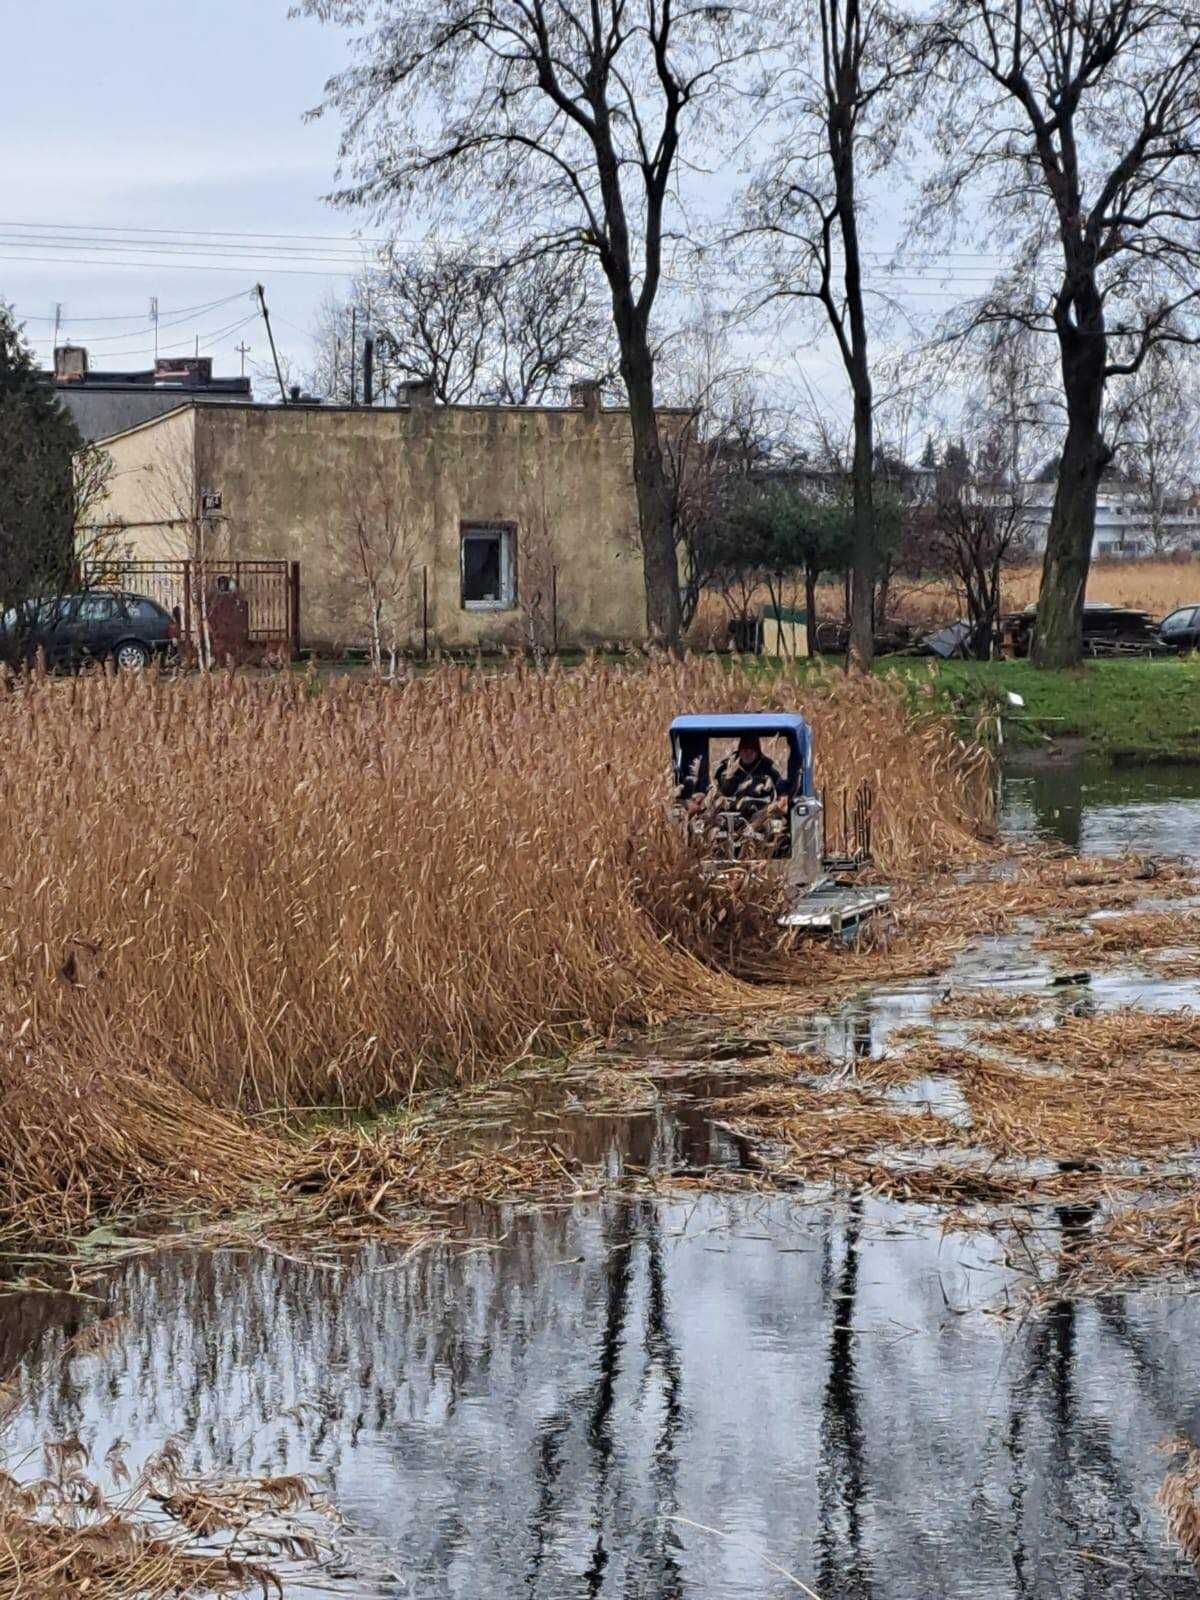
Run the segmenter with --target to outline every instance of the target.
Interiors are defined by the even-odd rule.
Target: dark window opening
[[[498,609],[512,607],[515,595],[513,549],[513,529],[504,525],[480,525],[463,527],[461,553],[462,603],[465,608]]]

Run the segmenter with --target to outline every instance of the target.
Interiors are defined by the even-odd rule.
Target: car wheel
[[[128,640],[118,645],[114,654],[115,663],[119,671],[125,672],[140,671],[146,668],[150,661],[150,653],[145,645],[135,640]]]

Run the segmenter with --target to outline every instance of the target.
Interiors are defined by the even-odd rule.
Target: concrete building
[[[1115,486],[1101,489],[1098,495],[1092,551],[1093,558],[1130,559],[1152,555],[1155,548],[1151,511],[1145,495],[1135,489]],[[1194,498],[1168,503],[1164,511],[1162,537],[1165,552],[1200,553],[1200,503]],[[1024,517],[1031,549],[1038,553],[1044,552],[1056,486],[1052,483],[1037,482],[1026,485],[1023,490]]]
[[[246,402],[251,398],[251,380],[246,377],[214,377],[210,357],[161,358],[150,370],[96,371],[90,368],[87,348],[76,345],[56,347],[54,372],[45,376],[52,381],[62,405],[69,411],[85,441],[96,441],[176,409],[185,397],[204,403]]]
[[[632,443],[628,411],[602,408],[597,385],[577,385],[570,407],[435,406],[428,388],[412,384],[406,405],[384,409],[189,403],[102,441],[113,462],[107,501],[93,516],[117,554],[133,560],[299,561],[301,570],[301,642],[309,646],[360,647],[369,642],[376,619],[385,648],[487,648],[536,644],[569,647],[642,640],[646,632],[643,576],[632,475]],[[665,425],[682,426],[687,414],[670,413]]]

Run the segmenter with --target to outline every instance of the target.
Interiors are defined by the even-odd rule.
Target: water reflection
[[[100,1455],[118,1435],[134,1441],[133,1460],[169,1431],[180,1430],[196,1465],[324,1473],[365,1543],[363,1595],[712,1598],[794,1594],[759,1553],[804,1579],[823,1599],[1194,1594],[1194,1579],[1166,1546],[1152,1496],[1163,1471],[1157,1441],[1194,1426],[1200,1326],[1196,1302],[1136,1297],[1055,1306],[1047,1318],[1019,1325],[985,1313],[1009,1283],[997,1244],[985,1237],[943,1238],[930,1219],[870,1202],[805,1210],[786,1200],[700,1198],[684,1206],[631,1198],[499,1220],[486,1250],[431,1254],[402,1266],[375,1248],[336,1274],[269,1254],[172,1255],[130,1263],[108,1285],[109,1310],[131,1319],[111,1351],[62,1363],[63,1332],[30,1325],[24,1368],[32,1396],[16,1444],[77,1432]],[[1060,1217],[1067,1239],[1090,1219]]]
[[[1177,856],[1197,854],[1200,793],[1200,766],[1153,764],[1117,767],[1078,752],[1054,758],[1015,750],[1010,753],[1003,782],[1002,819],[1007,832],[1048,838],[1086,854],[1117,854],[1128,851]]]

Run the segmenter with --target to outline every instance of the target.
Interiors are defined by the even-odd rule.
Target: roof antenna
[[[288,399],[283,380],[266,304],[264,286],[259,282],[255,288],[269,341],[283,405],[288,405]]]

